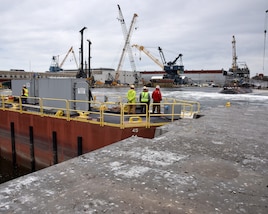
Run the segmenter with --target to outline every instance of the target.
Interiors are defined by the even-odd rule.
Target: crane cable
[[[266,41],[266,37],[267,29],[266,31],[267,22],[267,18],[268,10],[266,10],[265,18],[264,29],[264,45],[263,60],[263,72],[264,74],[265,60],[265,55]]]

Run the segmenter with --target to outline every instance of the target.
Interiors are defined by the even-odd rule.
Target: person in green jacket
[[[135,104],[136,102],[136,93],[134,85],[131,85],[129,90],[128,91],[127,95],[128,103],[132,103]],[[136,105],[128,105],[128,114],[133,113],[131,114],[135,114],[136,110]]]
[[[150,102],[150,92],[149,94],[148,89],[145,85],[143,88],[143,90],[140,94],[140,99],[139,97],[140,103],[146,103],[146,104],[146,105],[145,105],[141,105],[141,113],[145,114],[146,112],[146,106],[147,105],[147,112],[149,110]]]
[[[29,95],[29,92],[26,86],[27,85],[23,85],[21,97],[23,97],[21,99],[23,104],[27,104],[27,99]]]

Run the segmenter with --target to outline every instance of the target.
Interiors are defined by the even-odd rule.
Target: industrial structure
[[[175,60],[167,62],[165,58],[164,54],[161,48],[159,46],[158,49],[159,53],[162,61],[162,63],[147,50],[144,46],[139,46],[141,45],[134,44],[132,46],[143,52],[151,59],[162,69],[164,70],[164,73],[162,77],[157,76],[157,77],[150,79],[151,83],[147,83],[150,84],[159,84],[163,83],[165,86],[175,84],[181,84],[182,80],[180,75],[184,73],[184,67],[182,63],[182,54],[179,54],[175,59]],[[179,58],[180,60],[180,65],[175,64]]]
[[[182,54],[180,54],[172,61],[166,62],[166,60],[163,52],[161,48],[159,46],[158,49],[163,63],[164,65],[164,71],[167,73],[164,76],[164,78],[169,79],[173,79],[175,84],[181,83],[180,78],[181,80],[180,75],[184,73],[184,67],[182,63]],[[180,60],[180,65],[176,65],[176,63],[179,58]]]
[[[244,84],[249,82],[250,76],[250,71],[247,66],[246,63],[240,63],[242,67],[239,67],[238,64],[237,60],[238,58],[236,52],[236,42],[235,37],[233,34],[232,47],[232,67],[230,68],[228,72],[224,72],[224,74],[226,77],[226,84],[231,84],[235,81],[236,82],[240,85]]]
[[[76,57],[72,46],[68,51],[61,63],[59,65],[59,56],[53,56],[52,58],[52,62],[49,68],[49,71],[52,72],[58,72],[63,71],[63,68],[62,68],[66,60],[70,53],[72,53],[76,64],[77,69],[79,68],[78,65]]]
[[[109,79],[105,82],[109,84],[111,82],[112,85],[116,85],[121,82],[119,80],[120,73],[121,73],[124,60],[127,51],[129,58],[131,67],[134,74],[136,81],[134,82],[138,83],[138,78],[137,78],[135,62],[133,57],[132,50],[130,44],[130,39],[132,35],[134,28],[136,20],[136,18],[139,16],[135,13],[133,16],[129,30],[127,30],[127,27],[124,19],[123,14],[119,5],[117,5],[118,7],[119,12],[119,16],[118,20],[120,21],[125,41],[118,65],[116,70],[115,77],[109,76]]]
[[[235,37],[233,34],[232,45],[232,66],[228,71],[224,71],[225,81],[225,86],[223,92],[224,93],[241,93],[237,91],[238,87],[241,92],[246,93],[250,92],[252,91],[248,89],[250,86],[250,82],[249,84],[250,78],[250,71],[246,64],[247,63],[241,63],[240,67],[239,68],[237,60],[238,58],[236,52],[236,42]]]

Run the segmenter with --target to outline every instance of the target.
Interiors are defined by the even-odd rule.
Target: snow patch
[[[150,170],[150,168],[149,167],[137,166],[131,166],[133,167],[128,168],[130,167],[123,167],[126,168],[121,170],[115,169],[117,170],[119,170],[114,173],[117,176],[121,175],[122,176],[127,178],[131,178],[136,177],[134,178],[140,177]]]
[[[225,143],[218,141],[212,141],[213,144],[219,145],[223,145]]]

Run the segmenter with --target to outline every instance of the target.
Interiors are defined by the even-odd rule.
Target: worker
[[[152,94],[153,104],[154,102],[153,106],[152,113],[155,113],[155,109],[158,115],[159,113],[160,115],[160,103],[162,100],[162,95],[160,90],[160,86],[158,84]]]
[[[22,99],[22,103],[25,104],[27,103],[27,98],[29,95],[28,89],[27,89],[26,85],[23,85],[22,91],[21,94],[22,98],[20,99]]]
[[[146,113],[146,110],[147,109],[147,112],[148,111],[150,103],[150,92],[149,94],[148,89],[145,85],[143,88],[143,90],[140,94],[139,100],[141,101],[139,102],[144,104],[145,102],[146,105],[144,105],[141,105],[141,113],[144,113],[142,114]],[[147,108],[146,109],[146,106],[147,105],[147,107]]]
[[[129,90],[128,91],[127,95],[128,103],[131,103],[128,106],[128,114],[133,113],[131,114],[135,114],[136,107],[135,103],[136,105],[136,95],[135,86],[133,85],[131,85]],[[132,104],[134,105],[131,105]]]

